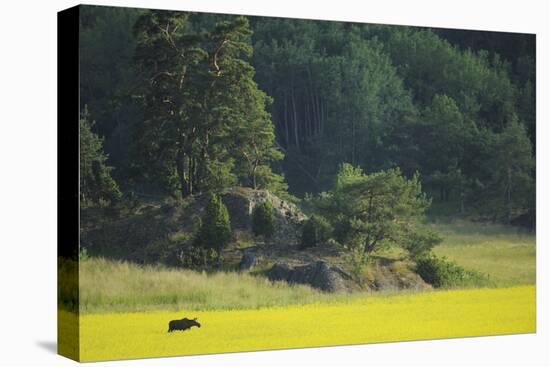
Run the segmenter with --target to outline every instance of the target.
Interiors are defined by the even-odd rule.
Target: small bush
[[[466,270],[454,262],[446,259],[447,258],[439,258],[432,254],[428,254],[416,260],[416,271],[424,281],[437,288],[449,288],[463,286],[484,286],[489,284],[488,276],[475,272]]]
[[[415,260],[428,255],[434,247],[440,244],[443,240],[441,236],[435,232],[430,230],[424,230],[422,229],[418,231],[407,236],[406,241],[403,246],[405,250],[407,250],[411,259]]]
[[[275,218],[272,205],[270,201],[265,201],[255,206],[252,215],[252,229],[255,236],[264,236],[264,238],[268,239],[272,237],[275,231]]]
[[[223,260],[219,254],[212,248],[207,248],[191,245],[190,245],[178,250],[171,259],[174,263],[168,265],[174,265],[196,270],[202,270],[213,267],[215,265],[219,265],[219,261]]]
[[[231,240],[232,236],[229,213],[225,205],[217,194],[211,194],[210,199],[198,228],[194,243],[194,247],[201,247],[207,249],[214,249],[217,253],[220,257],[222,249],[226,247]]]
[[[194,242],[191,234],[183,232],[178,232],[166,238],[157,240],[145,248],[145,262],[151,264],[161,264],[173,267],[180,267],[197,270],[203,270],[211,267],[217,264],[218,258],[216,250],[211,247],[205,247],[198,245]]]
[[[365,285],[366,269],[369,259],[368,255],[364,253],[359,249],[355,249],[347,252],[343,257],[349,271],[354,280],[362,287]]]
[[[176,242],[172,241],[168,238],[163,238],[152,242],[145,247],[144,252],[144,262],[151,264],[166,264],[169,257],[175,250],[179,244]]]
[[[339,243],[344,244],[352,241],[352,230],[351,221],[347,218],[343,216],[339,215],[336,219],[334,223],[333,233],[335,238]]]
[[[305,223],[302,228],[301,245],[302,248],[306,248],[314,246],[327,241],[330,237],[332,233],[332,228],[330,224],[324,217],[317,215],[312,215]]]
[[[87,248],[81,246],[79,252],[79,261],[81,262],[89,260],[90,256],[87,250]]]

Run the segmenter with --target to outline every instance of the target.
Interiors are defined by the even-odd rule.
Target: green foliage
[[[189,269],[202,270],[206,270],[218,265],[222,259],[220,254],[218,254],[216,246],[209,246],[204,243],[197,241],[197,236],[193,237],[192,234],[185,232],[178,232],[167,237],[159,239],[147,245],[144,251],[144,257],[145,263],[150,264],[163,265],[173,267],[181,267]],[[201,226],[198,230],[204,230]]]
[[[273,207],[270,201],[266,200],[261,203],[257,204],[254,208],[252,214],[252,229],[255,236],[263,236],[266,240],[272,237],[275,231],[275,219]]]
[[[166,264],[171,252],[173,252],[178,245],[179,244],[167,238],[163,239],[160,239],[151,243],[145,248],[144,253],[144,259],[146,263],[151,263]]]
[[[354,279],[360,286],[364,286],[365,277],[366,273],[366,267],[370,259],[369,255],[358,249],[353,249],[343,255],[343,259],[345,263],[346,263],[351,274]]]
[[[74,312],[78,312],[80,304],[80,291],[79,274],[80,266],[88,263],[88,261],[84,262],[80,262],[75,259],[71,259],[63,257],[57,257],[57,267],[58,275],[57,279],[58,291],[58,299],[60,307],[63,309]]]
[[[168,268],[161,265],[139,265],[134,263],[117,261],[100,258],[92,258],[80,266],[80,292],[73,270],[68,271],[65,265],[60,270],[60,280],[64,282],[73,282],[61,288],[60,301],[64,309],[75,305],[83,313],[112,312],[141,312],[149,310],[203,310],[223,309],[227,310],[244,309],[255,309],[278,306],[299,305],[323,301],[330,302],[349,299],[350,295],[346,293],[340,295],[325,293],[305,285],[290,285],[285,282],[270,283],[263,277],[255,276],[245,273],[196,271],[185,269]],[[75,269],[78,273],[78,263],[74,263]]]
[[[410,179],[404,178],[398,168],[366,175],[358,168],[348,164],[342,164],[334,186],[330,192],[321,194],[317,200],[316,206],[318,211],[331,221],[335,228],[335,234],[338,240],[350,249],[358,249],[367,256],[373,252],[386,247],[391,243],[402,244],[409,234],[414,232],[417,224],[430,202],[421,191],[421,186],[417,175]]]
[[[348,244],[352,243],[353,238],[352,233],[353,235],[352,222],[343,214],[338,214],[332,219],[333,229],[334,227],[333,233],[337,241],[342,244]],[[324,201],[326,200],[330,200],[330,196],[321,194],[320,198]]]
[[[467,118],[477,121],[482,127],[498,128],[502,126],[513,111],[515,88],[506,72],[505,66],[500,62],[490,61],[486,52],[461,51],[429,30],[411,28],[389,29],[380,26],[387,32],[379,32],[378,28],[373,29],[374,34],[386,33],[382,36],[382,43],[390,54],[406,84],[414,93],[415,101],[424,106],[428,105],[437,94],[445,94],[457,102],[460,109]]]
[[[151,11],[145,13],[138,19],[134,28],[137,40],[135,55],[136,64],[143,76],[143,104],[145,119],[136,129],[136,154],[143,167],[155,170],[162,168],[176,174],[175,186],[182,197],[201,191],[222,189],[238,182],[255,188],[266,187],[274,174],[269,167],[272,162],[282,159],[282,153],[273,147],[275,138],[270,115],[266,110],[271,100],[253,81],[254,69],[247,61],[252,51],[248,21],[244,16],[218,22],[205,32],[193,31],[193,15],[183,12]]]
[[[525,128],[515,117],[508,124],[503,131],[488,143],[489,157],[482,163],[488,174],[479,187],[476,206],[483,213],[488,213],[495,219],[502,220],[508,223],[515,217],[525,213],[531,208],[535,208],[535,197],[534,166],[535,162],[532,155],[532,147]]]
[[[439,245],[444,240],[439,234],[434,231],[430,229],[426,229],[422,228],[417,230],[416,232],[410,234],[404,239],[403,244],[404,249],[407,250],[410,256],[413,260],[421,258],[427,256],[435,246]]]
[[[214,249],[210,248],[205,248],[200,246],[190,245],[173,254],[173,264],[169,264],[189,269],[202,270],[209,269],[215,265],[219,265],[220,257]]]
[[[534,284],[536,279],[536,238],[535,234],[502,224],[494,224],[479,222],[472,222],[461,220],[455,220],[445,224],[433,224],[429,226],[446,238],[442,244],[434,248],[433,252],[438,256],[444,256],[455,261],[460,265],[468,269],[489,274],[491,280],[495,285],[506,287],[524,284]]]
[[[328,220],[323,217],[319,215],[314,214],[306,221],[302,228],[301,243],[302,248],[312,247],[325,242],[329,239],[332,233],[332,227]]]
[[[217,194],[210,194],[209,201],[204,213],[195,238],[194,245],[206,249],[214,249],[220,261],[221,258],[221,251],[228,245],[231,240],[232,236],[229,213],[226,206]]]
[[[224,15],[102,7],[86,7],[82,9],[80,30],[81,80],[81,102],[99,122],[92,130],[105,138],[104,149],[109,155],[109,164],[118,168],[110,173],[123,187],[147,194],[176,194],[186,196],[236,185],[265,189],[288,199],[287,189],[298,195],[329,190],[343,161],[369,172],[381,172],[397,166],[407,178],[419,171],[424,191],[453,215],[480,215],[484,218],[506,222],[535,212],[534,187],[536,98],[535,43],[532,35],[417,28],[277,18],[250,18]],[[331,221],[336,230],[352,224]]]
[[[109,161],[113,166],[117,167],[114,178],[121,183],[129,178],[131,169],[130,152],[131,131],[134,123],[142,119],[142,112],[138,105],[132,101],[138,78],[136,70],[133,66],[133,56],[136,44],[136,40],[132,32],[132,28],[139,16],[145,10],[133,8],[94,6],[84,6],[79,9],[80,13],[79,42],[79,93],[80,105],[81,109],[87,106],[91,114],[97,122],[94,127],[94,131],[105,139],[104,144],[105,150],[109,156]]]
[[[159,239],[148,244],[145,249],[144,257],[145,263],[158,264],[162,264],[174,266],[181,266],[178,256],[180,251],[190,245],[192,239],[190,234],[183,232],[178,232],[177,234],[164,238]]]
[[[107,156],[103,151],[103,140],[92,131],[93,123],[86,107],[81,115],[79,126],[80,126],[80,199],[81,205],[96,204],[103,202],[113,203],[117,201],[121,198],[121,193],[116,182],[114,180],[111,175],[112,168],[106,164]]]
[[[485,286],[489,284],[488,276],[475,272],[466,270],[452,261],[448,260],[445,258],[439,258],[431,253],[416,260],[416,271],[423,279],[423,280],[437,288],[449,288],[463,286]]]
[[[90,259],[90,255],[88,253],[87,249],[84,247],[80,246],[79,253],[79,262],[83,262],[88,260]]]
[[[409,93],[405,89],[388,55],[383,52],[381,43],[374,39],[363,39],[359,25],[330,24],[306,20],[298,21],[287,19],[263,19],[255,24],[254,43],[254,61],[260,86],[274,98],[272,113],[278,135],[278,141],[285,151],[287,157],[283,163],[291,189],[298,193],[326,188],[333,179],[339,164],[345,161],[362,167],[381,168],[387,164],[381,153],[386,150],[381,137],[389,133],[389,128],[415,112]]]
[[[514,54],[506,45],[499,48],[508,50],[507,56],[512,62],[514,69],[497,54],[458,48],[439,35],[438,31],[408,27],[332,24],[303,20],[268,19],[255,25],[255,63],[260,85],[274,97],[273,116],[280,144],[286,148],[285,171],[292,192],[321,191],[329,186],[340,162],[349,162],[370,172],[374,172],[397,166],[408,176],[421,171],[423,187],[434,199],[454,205],[453,213],[471,214],[487,193],[495,167],[486,164],[491,155],[487,148],[494,134],[500,134],[517,114],[521,124],[527,127],[527,135],[534,145],[534,69],[532,59],[534,48],[526,36],[513,41],[525,46]],[[466,42],[474,35],[449,30],[444,36],[458,43]],[[509,205],[500,192],[498,203],[483,204],[488,207]],[[505,40],[509,35],[496,36],[491,34],[491,39]],[[515,210],[513,216],[521,214],[521,210]],[[517,141],[517,147],[528,146]]]

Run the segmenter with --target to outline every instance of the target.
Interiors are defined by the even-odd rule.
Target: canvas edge
[[[57,353],[68,358],[79,361],[80,357],[79,296],[79,269],[78,265],[79,243],[79,137],[79,102],[79,24],[80,6],[76,6],[61,11],[57,13],[57,124],[57,203],[58,207],[57,214],[57,266],[58,272]]]

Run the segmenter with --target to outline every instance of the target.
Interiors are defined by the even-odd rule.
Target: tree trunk
[[[187,183],[188,189],[187,187],[188,195],[192,195],[193,193],[193,184],[194,178],[193,159],[190,154],[188,157],[188,179]]]
[[[294,93],[294,91],[292,91],[292,95],[291,97],[293,112],[294,128],[295,144],[298,151],[299,153],[300,151],[300,146],[298,129],[298,125],[296,107]]]
[[[285,145],[287,149],[289,145],[289,129],[288,120],[287,97],[285,93],[283,100],[284,98],[284,113],[283,117],[285,132]]]
[[[508,167],[507,170],[507,217],[508,223],[511,223],[512,219],[512,201],[511,197],[512,187],[512,172],[511,167]]]
[[[257,164],[254,164],[252,171],[253,185],[254,190],[258,189],[257,188],[257,181],[256,176]]]
[[[353,119],[352,122],[352,144],[351,161],[352,165],[354,165],[355,167],[356,161],[355,163],[356,147],[356,134],[355,119]]]
[[[178,150],[176,160],[176,168],[178,176],[181,197],[182,199],[188,196],[187,185],[185,174],[185,169],[184,164],[185,156],[182,150]]]

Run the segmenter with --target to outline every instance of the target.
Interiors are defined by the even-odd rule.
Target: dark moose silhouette
[[[197,317],[191,320],[187,318],[184,318],[180,320],[173,320],[169,322],[169,326],[168,331],[169,332],[180,330],[183,331],[189,329],[194,326],[201,328],[201,324],[197,321]]]

